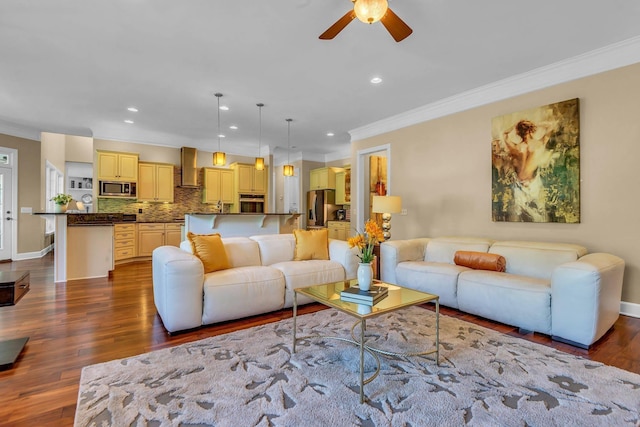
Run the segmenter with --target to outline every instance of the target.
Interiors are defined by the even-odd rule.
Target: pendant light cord
[[[214,93],[217,98],[217,107],[218,105],[217,112],[217,130],[218,148],[218,152],[220,152],[220,98],[224,95],[220,93]]]

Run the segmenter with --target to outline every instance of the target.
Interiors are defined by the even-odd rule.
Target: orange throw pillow
[[[476,269],[503,272],[506,270],[506,261],[503,256],[496,254],[480,252],[466,251],[456,251],[454,258],[454,264]]]
[[[191,245],[193,254],[201,260],[203,264],[205,273],[208,273],[231,268],[220,234],[200,235],[188,232],[187,237]]]
[[[303,230],[295,229],[294,234],[296,243],[294,255],[294,260],[298,261],[303,260],[329,260],[328,241],[328,229],[308,230]]]

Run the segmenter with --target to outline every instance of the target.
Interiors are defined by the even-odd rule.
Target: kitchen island
[[[55,225],[54,252],[54,282],[58,283],[70,280],[104,277],[108,276],[110,270],[113,270],[113,223],[109,222],[89,224],[80,224],[70,227],[67,221],[69,214],[63,213],[37,212],[33,214],[53,218]]]
[[[185,216],[185,233],[190,232],[197,234],[211,234],[218,233],[223,237],[247,237],[256,235],[273,234],[281,234],[292,233],[294,229],[299,228],[299,220],[300,214],[296,213],[223,213],[219,214],[213,213],[187,213]]]

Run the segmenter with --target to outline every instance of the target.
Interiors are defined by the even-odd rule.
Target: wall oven
[[[265,213],[265,195],[260,195],[240,194],[239,196],[240,210],[239,208],[240,213]]]

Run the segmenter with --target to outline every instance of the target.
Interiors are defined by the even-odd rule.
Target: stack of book
[[[388,288],[384,286],[373,286],[367,291],[361,290],[357,287],[351,287],[344,290],[340,293],[341,300],[354,303],[370,305],[374,305],[383,299],[388,295]]]

